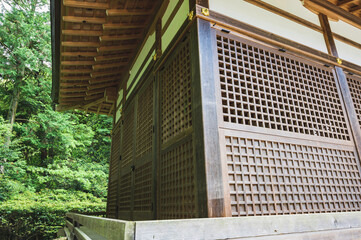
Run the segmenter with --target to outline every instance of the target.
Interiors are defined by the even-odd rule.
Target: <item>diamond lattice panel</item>
[[[160,169],[159,192],[159,219],[170,219],[193,218],[197,217],[195,180],[195,172],[193,154],[192,140],[187,141],[179,144],[170,150],[166,151],[162,154],[159,167]]]
[[[359,124],[361,127],[361,77],[353,76],[349,76],[348,75],[347,80],[352,98],[354,105],[355,110],[358,118]]]
[[[162,143],[166,142],[192,126],[191,103],[191,76],[190,63],[189,40],[186,40],[177,51],[172,59],[167,64],[160,74],[161,86],[161,114],[162,124],[161,122],[162,130]]]
[[[154,84],[150,83],[143,92],[140,93],[138,97],[137,117],[136,136],[136,154],[138,158],[152,151],[153,125],[153,85]]]
[[[287,54],[234,37],[217,35],[217,45],[219,64],[221,98],[223,110],[223,122],[278,130],[343,140],[350,140],[344,115],[333,74],[330,69]]]
[[[230,136],[226,136],[226,152],[232,212],[232,216],[266,215],[281,214],[312,213],[350,211],[361,211],[360,175],[354,151],[331,148],[310,146]]]

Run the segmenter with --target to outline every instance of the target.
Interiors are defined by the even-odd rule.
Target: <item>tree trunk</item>
[[[11,101],[9,110],[8,115],[9,130],[8,131],[5,140],[5,146],[7,149],[10,145],[11,141],[11,134],[13,129],[13,125],[14,125],[17,108],[19,102],[20,90],[19,82],[18,84],[16,84],[13,91],[13,95]]]

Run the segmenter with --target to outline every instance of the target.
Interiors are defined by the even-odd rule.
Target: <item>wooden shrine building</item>
[[[53,97],[59,111],[75,109],[113,116],[113,124],[107,211],[107,217],[125,220],[175,219],[194,218],[233,217],[361,211],[361,0],[98,0],[52,0],[53,80]]]

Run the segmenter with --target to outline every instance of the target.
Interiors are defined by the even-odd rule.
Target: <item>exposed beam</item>
[[[86,93],[86,95],[93,95],[103,93],[105,92],[105,88],[101,89],[102,88],[98,89],[88,90]]]
[[[64,6],[80,8],[93,9],[100,9],[105,10],[109,8],[109,4],[107,3],[87,2],[89,1],[87,1],[83,2],[70,0],[64,0],[63,2]]]
[[[120,16],[137,15],[148,15],[152,14],[152,10],[145,10],[147,11],[141,10],[143,11],[135,10],[117,9],[107,9],[106,12],[107,16]]]
[[[274,6],[265,2],[261,0],[244,0],[247,2],[271,12],[300,24],[316,31],[323,33],[323,31],[321,27],[320,26],[306,20],[290,13]],[[333,33],[334,38],[345,43],[355,47],[361,49],[361,44],[347,38],[338,34]]]
[[[67,16],[63,16],[63,21],[65,22],[82,23],[102,24],[106,23],[106,19],[104,18],[89,17],[85,17]]]
[[[61,92],[80,92],[89,90],[86,88],[88,87],[79,87],[75,88],[65,88],[61,89]]]
[[[94,61],[61,61],[61,65],[92,65],[96,62]]]
[[[61,105],[64,104],[64,105],[67,104],[73,104],[75,103],[84,101],[86,99],[83,97],[76,97],[72,98],[60,98],[59,101]]]
[[[94,71],[91,69],[61,69],[61,73],[66,74],[84,74],[91,73]]]
[[[304,6],[308,8],[312,9],[317,12],[320,13],[324,14],[328,16],[336,16],[343,21],[352,25],[360,29],[361,29],[361,18],[356,16],[345,10],[335,5],[330,2],[323,0],[303,0]]]
[[[86,93],[85,92],[73,93],[66,93],[62,91],[60,92],[60,96],[61,98],[65,98],[80,97],[85,97],[86,95]]]
[[[130,63],[126,62],[118,62],[116,63],[104,64],[94,65],[92,66],[93,70],[106,69],[119,67],[124,66]]]
[[[62,46],[67,47],[98,47],[100,46],[99,42],[62,42]]]
[[[61,78],[60,76],[60,80],[63,82],[64,80],[65,82],[68,81],[87,81],[91,80],[91,77],[89,76],[62,76]]]
[[[120,78],[119,76],[112,76],[112,77],[96,79],[92,79],[88,82],[92,85],[93,84],[105,83],[112,82],[116,81],[117,82],[118,82]]]
[[[105,101],[104,94],[105,93],[99,93],[101,94],[90,95],[86,96],[85,99],[86,100],[90,100],[99,99],[99,101],[102,102]],[[99,98],[103,98],[103,100],[101,101],[100,100]],[[98,104],[100,103],[96,103],[95,105]]]
[[[109,71],[97,72],[93,72],[91,73],[91,77],[94,78],[103,76],[118,75],[122,74],[124,73],[123,69],[122,71]]]
[[[360,10],[361,10],[361,5],[357,5],[357,6],[350,8],[349,11],[350,13],[354,13]]]
[[[86,30],[62,30],[62,34],[64,35],[79,36],[93,36],[98,37],[102,35],[103,33],[102,31]]]
[[[128,35],[123,35],[107,36],[101,36],[99,37],[100,41],[118,41],[125,40],[138,39],[142,37],[142,35],[140,34],[132,34]]]
[[[131,53],[126,53],[128,54],[123,54],[109,55],[95,56],[94,59],[96,62],[102,61],[117,60],[121,59],[128,58],[131,56]]]
[[[101,88],[115,87],[117,84],[117,82],[110,82],[108,83],[98,84],[94,85],[90,85],[88,86],[88,90],[100,89]]]
[[[339,0],[336,5],[340,7],[341,7],[349,3],[354,2],[356,1],[354,0]]]
[[[146,24],[144,23],[138,24],[140,23],[107,23],[102,25],[104,30],[119,29],[125,29],[140,28],[144,28]]]
[[[82,56],[89,57],[94,57],[98,55],[98,53],[96,52],[62,52],[62,54],[60,55],[64,56],[73,57],[71,56],[82,57]]]
[[[88,87],[90,83],[88,82],[90,81],[85,81],[83,82],[61,82],[60,84],[61,88],[68,87],[80,87],[84,86]]]
[[[98,52],[103,52],[114,51],[125,50],[132,49],[136,47],[137,46],[133,44],[131,45],[127,45],[123,44],[125,45],[108,46],[102,46],[98,48],[97,49]]]

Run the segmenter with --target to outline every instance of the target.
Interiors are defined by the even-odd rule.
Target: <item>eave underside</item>
[[[58,110],[78,109],[101,114],[112,115],[114,111],[118,85],[122,77],[129,67],[141,44],[153,15],[156,11],[158,1],[140,0],[136,1],[128,0],[87,0],[83,1],[63,0],[61,6],[59,33],[60,43],[55,48],[60,48],[59,59],[59,71],[58,78],[59,88],[52,91],[59,91],[52,96],[57,96]]]

